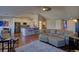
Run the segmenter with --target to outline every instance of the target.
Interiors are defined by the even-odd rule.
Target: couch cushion
[[[55,34],[56,33],[56,29],[51,29],[50,32],[51,34]]]
[[[71,31],[65,31],[65,35],[70,36],[70,35],[74,35],[75,34]]]
[[[58,37],[64,39],[64,35],[58,35]]]
[[[58,30],[57,29],[56,34],[60,35],[64,35],[64,30]]]
[[[62,38],[54,36],[55,37],[49,36],[48,39],[50,40],[54,39],[55,40],[64,40],[64,38]]]
[[[50,37],[56,37],[64,39],[64,35],[54,34],[48,35]]]
[[[50,29],[47,29],[46,32],[49,33],[50,33]]]

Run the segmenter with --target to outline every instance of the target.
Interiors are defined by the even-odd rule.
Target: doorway
[[[46,32],[47,27],[47,23],[46,19],[42,17],[43,18],[40,18],[38,22],[39,26],[39,30]]]
[[[21,23],[19,22],[15,22],[14,25],[15,25],[15,29],[14,32],[16,33],[20,33],[21,31]]]

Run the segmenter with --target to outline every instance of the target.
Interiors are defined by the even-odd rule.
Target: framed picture
[[[68,29],[67,28],[67,20],[64,20],[64,30]]]
[[[4,26],[4,22],[2,21],[0,21],[0,27]]]

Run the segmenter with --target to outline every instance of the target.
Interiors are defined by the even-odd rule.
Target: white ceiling
[[[24,15],[25,16],[29,14],[35,14],[40,11],[40,8],[38,7],[26,6],[0,6],[0,16],[8,15],[11,16],[15,16]]]
[[[51,11],[45,12],[44,13],[41,9],[43,8],[39,6],[0,6],[0,16],[25,16],[29,15],[40,14],[46,18],[51,19],[57,19],[70,18],[78,18],[79,14],[79,7],[77,6],[71,6],[73,7],[69,6],[49,6],[52,8]]]

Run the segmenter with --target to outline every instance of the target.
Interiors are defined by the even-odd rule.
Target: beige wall
[[[56,20],[56,29],[63,29],[63,20]]]
[[[49,19],[48,21],[47,19],[47,29],[55,29],[56,27],[56,20]]]
[[[68,26],[67,24],[67,30],[75,32],[75,22],[72,20],[68,20],[67,22]]]
[[[52,20],[47,20],[47,29],[62,29],[62,24],[63,26],[62,21],[63,20],[54,20],[50,19]]]
[[[50,29],[63,29],[63,20],[47,20],[47,28]],[[72,20],[68,20],[67,23],[67,30],[75,32],[75,22]]]

